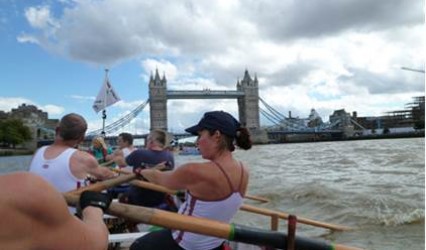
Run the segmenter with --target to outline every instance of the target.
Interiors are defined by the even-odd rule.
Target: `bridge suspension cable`
[[[286,118],[286,117],[271,106],[265,101],[260,97],[259,98],[259,99],[264,106],[272,113],[269,114],[271,114],[277,118],[277,119],[281,120],[285,120]]]
[[[110,134],[115,132],[127,125],[142,111],[149,102],[149,99],[148,99],[140,105],[133,110],[128,114],[122,117],[114,122],[110,124],[105,127],[105,133]],[[96,129],[98,130],[91,131],[86,134],[87,137],[94,137],[92,136],[100,135],[102,131],[102,129]]]
[[[261,108],[260,109],[261,114],[270,121],[276,126],[283,126],[287,128],[285,129],[298,130],[302,130],[306,129],[304,125],[303,124],[299,124],[297,120],[291,119],[282,114],[274,108],[261,98],[259,96],[259,99],[264,106],[265,106],[267,110],[265,110]]]
[[[278,119],[274,116],[269,113],[265,110],[263,108],[259,107],[260,113],[268,120],[274,125],[280,125],[281,120]]]
[[[290,131],[305,131],[310,130],[321,129],[321,126],[317,126],[316,128],[308,127],[306,123],[305,125],[306,119],[295,119],[287,117],[278,111],[266,102],[266,101],[259,97],[259,99],[263,105],[267,108],[265,109],[267,110],[260,108],[260,113],[268,120],[273,123],[272,129],[278,129],[282,129]],[[273,126],[276,126],[276,128],[273,128]]]

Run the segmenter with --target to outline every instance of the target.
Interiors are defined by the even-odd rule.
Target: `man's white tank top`
[[[241,164],[241,174],[239,186],[234,188],[228,176],[219,164],[215,163],[224,174],[232,191],[230,195],[220,200],[206,201],[193,196],[187,191],[186,200],[180,207],[178,213],[191,216],[211,219],[227,223],[229,223],[232,218],[236,214],[243,202],[243,198],[239,191],[242,183],[244,172]],[[220,238],[212,237],[194,233],[181,231],[173,231],[173,238],[181,247],[187,250],[206,250],[215,248],[221,245],[224,240]]]
[[[126,159],[126,157],[132,153],[135,149],[130,149],[127,147],[122,149],[124,159]],[[121,169],[132,172],[133,171],[133,167],[131,166],[125,165],[127,166],[120,166],[120,170]]]
[[[56,188],[60,192],[66,192],[85,186],[85,180],[75,177],[72,173],[70,169],[70,159],[73,153],[76,152],[76,149],[72,148],[67,149],[55,158],[50,159],[46,159],[44,156],[45,151],[49,146],[44,146],[39,149],[36,153],[33,158],[30,166],[29,171],[39,175]],[[75,208],[69,207],[70,213],[75,213]]]

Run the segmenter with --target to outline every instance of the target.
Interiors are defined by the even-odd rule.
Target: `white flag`
[[[114,90],[112,86],[109,82],[109,80],[107,76],[101,88],[93,105],[93,108],[95,111],[97,113],[107,107],[112,105],[120,100],[120,98]]]

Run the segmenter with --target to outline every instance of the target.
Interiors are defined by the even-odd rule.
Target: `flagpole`
[[[104,93],[104,98],[103,102],[104,104],[104,108],[102,112],[102,116],[103,122],[102,130],[101,134],[103,138],[104,137],[106,136],[105,127],[106,117],[107,119],[106,111],[107,95],[107,93]],[[109,71],[106,67],[105,72],[105,81],[108,81],[108,71]]]
[[[109,77],[108,75],[109,71],[106,67],[105,72],[105,79],[100,89],[92,107],[93,107],[94,111],[97,113],[102,110],[102,116],[103,122],[101,135],[104,137],[106,136],[105,126],[106,118],[107,118],[106,109],[107,107],[112,105],[117,102],[120,101],[120,98],[114,90],[112,86],[109,82]]]

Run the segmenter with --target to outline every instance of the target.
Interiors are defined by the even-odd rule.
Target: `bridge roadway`
[[[341,130],[285,130],[282,131],[267,131],[268,135],[278,135],[297,134],[340,134],[344,132]]]
[[[167,99],[204,99],[204,96],[205,97],[209,99],[233,99],[244,96],[244,92],[240,91],[226,90],[215,90],[205,89],[201,91],[195,90],[188,91],[188,90],[184,91],[170,90],[167,91]]]

